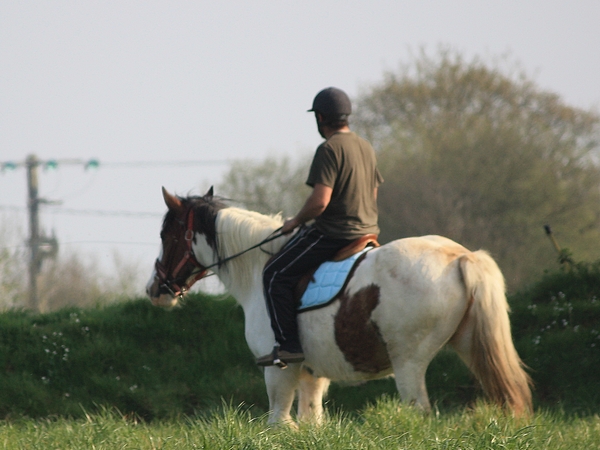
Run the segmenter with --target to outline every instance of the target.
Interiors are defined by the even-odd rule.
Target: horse
[[[445,237],[431,235],[399,239],[367,251],[334,301],[321,308],[300,313],[297,318],[306,361],[289,365],[285,371],[274,365],[263,370],[269,402],[269,423],[294,423],[290,413],[297,390],[297,421],[321,422],[323,417],[323,397],[332,381],[362,382],[394,375],[401,403],[412,405],[428,413],[431,409],[425,379],[426,370],[435,355],[448,343],[480,383],[489,399],[514,415],[529,415],[532,411],[531,380],[513,344],[503,275],[492,257],[484,250],[472,251]],[[262,269],[269,258],[284,246],[291,236],[274,234],[282,224],[281,215],[267,215],[228,205],[210,189],[206,195],[182,197],[172,195],[163,188],[163,197],[168,209],[161,230],[162,249],[147,285],[147,294],[155,306],[174,307],[195,281],[205,276],[209,270],[215,273],[243,309],[245,320],[245,339],[255,358],[273,350],[274,340],[262,287]]]

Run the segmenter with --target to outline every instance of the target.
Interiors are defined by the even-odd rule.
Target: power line
[[[114,162],[102,162],[95,158],[87,159],[65,158],[63,159],[57,159],[37,160],[34,164],[39,167],[50,170],[54,170],[64,165],[80,165],[86,170],[90,169],[105,168],[134,168],[138,169],[164,167],[176,167],[227,165],[232,161],[223,159],[205,160],[162,161],[136,161]],[[27,161],[0,161],[0,173],[13,170],[22,167],[27,167]]]
[[[149,218],[161,218],[165,215],[163,213],[149,212],[142,212],[117,210],[113,211],[101,210],[72,209],[66,208],[57,208],[55,207],[50,209],[50,213],[54,214],[77,215],[104,216],[119,217]],[[0,205],[0,210],[5,210],[23,212],[27,208],[9,205]]]
[[[157,247],[161,244],[158,241],[153,243],[147,242],[139,242],[125,241],[127,242],[119,241],[70,241],[66,242],[62,242],[61,245],[79,245],[83,244],[94,245],[100,244],[105,245],[124,245],[145,246],[150,246]]]
[[[145,212],[126,211],[120,210],[122,211],[90,210],[68,209],[66,208],[57,208],[59,209],[49,211],[56,214],[79,215],[84,215],[120,217],[150,218],[161,218],[165,215],[163,213]]]
[[[47,258],[55,258],[58,252],[58,241],[53,233],[49,236],[42,230],[39,221],[39,210],[41,205],[56,205],[56,202],[39,197],[38,180],[38,172],[40,168],[47,170],[54,170],[64,165],[75,165],[82,166],[85,170],[101,168],[100,160],[94,158],[86,159],[69,158],[59,159],[39,159],[35,154],[31,154],[23,161],[18,162],[10,161],[0,161],[0,173],[25,167],[27,178],[27,206],[29,222],[29,238],[27,242],[30,254],[29,263],[29,306],[35,310],[40,310],[37,288],[38,278],[43,260]],[[227,164],[227,160],[189,160],[187,161],[139,161],[103,163],[101,167],[114,168],[126,168],[130,169],[160,167],[183,167]],[[103,216],[142,217],[157,217],[162,216],[156,213],[125,211],[111,211],[64,209],[59,209],[55,213]],[[12,206],[2,209],[14,209]]]
[[[3,172],[16,169],[22,167],[28,168],[29,169],[41,167],[45,169],[55,169],[62,165],[82,165],[86,170],[90,168],[97,168],[100,164],[97,159],[93,158],[86,160],[75,158],[49,159],[45,160],[39,159],[34,155],[29,155],[27,159],[23,161],[0,161],[0,172]]]
[[[186,167],[190,166],[215,165],[223,165],[228,164],[232,161],[226,160],[191,160],[187,161],[142,161],[120,162],[112,162],[102,163],[101,167],[114,167],[137,168],[169,167]]]

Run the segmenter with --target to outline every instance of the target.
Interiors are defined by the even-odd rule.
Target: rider
[[[257,359],[257,365],[268,366],[280,363],[296,363],[305,360],[300,341],[296,316],[297,303],[294,294],[295,288],[302,276],[332,257],[341,249],[356,239],[366,234],[378,234],[377,188],[383,180],[376,166],[375,152],[369,143],[350,130],[347,117],[353,112],[350,100],[344,91],[331,87],[318,92],[309,111],[314,112],[319,133],[325,140],[316,150],[306,183],[314,189],[299,212],[283,224],[282,233],[288,233],[314,219],[314,223],[302,227],[283,249],[268,262],[263,271],[263,282],[266,301],[276,342],[273,352]]]

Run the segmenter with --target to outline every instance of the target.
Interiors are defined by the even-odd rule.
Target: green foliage
[[[593,263],[577,263],[564,270],[546,274],[539,282],[511,297],[513,308],[512,321],[516,341],[521,356],[530,367],[532,376],[536,382],[535,395],[539,403],[547,405],[560,404],[569,410],[598,411],[600,403],[600,379],[598,375],[600,368],[600,261]]]
[[[0,314],[0,417],[15,419],[24,416],[39,418],[52,416],[78,418],[116,408],[127,416],[149,420],[198,415],[209,418],[223,400],[234,405],[244,404],[254,417],[260,417],[269,409],[261,371],[255,365],[244,339],[242,310],[230,299],[218,301],[212,297],[192,294],[182,308],[168,311],[153,307],[144,299],[93,308],[70,308],[47,314],[10,311]],[[583,415],[600,413],[600,352],[600,261],[592,264],[576,264],[570,269],[547,274],[537,283],[511,297],[513,334],[518,352],[529,367],[536,386],[534,393],[536,409],[552,408]],[[427,375],[427,385],[434,407],[443,415],[453,414],[482,399],[482,394],[466,368],[451,350],[443,350],[430,365]],[[386,379],[353,386],[334,383],[325,402],[329,413],[360,417],[361,411],[368,411],[381,398],[398,399],[393,379]]]
[[[98,270],[98,262],[88,255],[67,252],[44,262],[37,280],[38,290],[38,311],[46,312],[70,306],[82,307],[108,303],[133,297],[136,293],[136,287],[142,285],[140,279],[141,273],[135,263],[124,262],[117,252],[113,256],[117,275],[109,276]],[[0,310],[28,307],[29,289],[28,285],[29,281],[28,253],[24,245],[17,245],[17,241],[23,242],[24,238],[17,239],[10,234],[18,234],[19,230],[12,228],[10,233],[8,223],[14,223],[0,217]]]
[[[152,307],[146,299],[94,309],[64,309],[54,313],[42,315],[13,311],[0,314],[0,417],[14,414],[38,417],[56,414],[60,415],[81,416],[84,410],[95,411],[100,406],[115,407],[124,412],[132,412],[146,419],[184,413],[191,414],[197,409],[206,409],[221,403],[221,397],[261,404],[265,404],[261,378],[243,339],[241,309],[231,302],[216,302],[191,296],[185,308],[167,311]]]
[[[27,273],[27,269],[23,247],[16,244],[19,240],[9,228],[6,224],[10,221],[7,217],[3,217],[0,221],[0,310],[19,305],[19,300],[22,296],[24,283],[23,276]]]
[[[385,74],[383,81],[365,89],[356,104],[351,126],[372,142],[378,152],[379,166],[386,181],[379,190],[381,242],[414,235],[437,234],[449,237],[472,249],[487,248],[497,260],[512,292],[534,280],[545,270],[555,266],[554,250],[544,235],[543,227],[550,223],[561,241],[569,247],[578,261],[596,259],[600,234],[600,171],[599,161],[600,119],[598,113],[570,107],[556,94],[542,90],[523,73],[505,61],[492,64],[477,58],[467,62],[459,53],[441,49],[433,58],[422,52],[397,72]],[[309,165],[299,164],[295,171],[286,157],[279,160],[271,157],[262,163],[234,162],[221,188],[226,194],[253,209],[266,213],[282,211],[287,215],[296,213],[307,196],[304,180]]]
[[[554,260],[551,247],[543,236],[542,227],[549,222],[580,259],[596,259],[600,229],[600,207],[598,147],[600,116],[568,106],[555,94],[542,91],[522,73],[496,66],[487,65],[478,58],[466,62],[459,54],[442,50],[433,59],[423,53],[397,73],[387,74],[383,82],[367,90],[359,100],[355,122],[357,130],[368,138],[380,152],[379,161],[386,182],[381,187],[379,200],[382,241],[413,235],[436,234],[447,236],[473,249],[486,248],[497,258],[510,286],[514,288],[537,277],[543,268],[551,267]]]
[[[294,165],[289,157],[285,156],[279,159],[272,157],[267,158],[262,162],[255,162],[246,160],[234,161],[220,186],[217,194],[227,196],[253,210],[266,214],[282,213],[284,217],[292,216],[301,209],[311,190],[305,185],[310,161],[306,158],[302,158]]]

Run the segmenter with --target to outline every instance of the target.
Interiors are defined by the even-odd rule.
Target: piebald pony
[[[402,401],[426,411],[431,410],[425,382],[425,373],[430,362],[445,344],[449,344],[478,379],[489,399],[518,415],[526,414],[532,410],[530,386],[531,382],[513,345],[503,276],[494,260],[483,250],[472,252],[445,237],[424,236],[396,240],[368,252],[358,265],[346,286],[334,302],[322,308],[301,313],[298,317],[301,340],[306,359],[303,364],[292,364],[285,370],[275,367],[266,367],[264,373],[271,412],[269,422],[292,422],[290,411],[297,390],[298,394],[298,420],[320,421],[323,413],[322,398],[331,380],[364,381],[393,375]],[[244,310],[246,340],[254,356],[269,353],[275,345],[263,293],[262,270],[268,258],[284,245],[290,236],[279,237],[251,250],[247,250],[271,236],[282,224],[281,216],[269,216],[225,205],[210,190],[207,195],[200,197],[176,197],[162,190],[168,208],[162,231],[162,251],[147,287],[148,294],[155,305],[173,306],[190,285],[210,267]],[[240,254],[229,261],[223,259]]]

